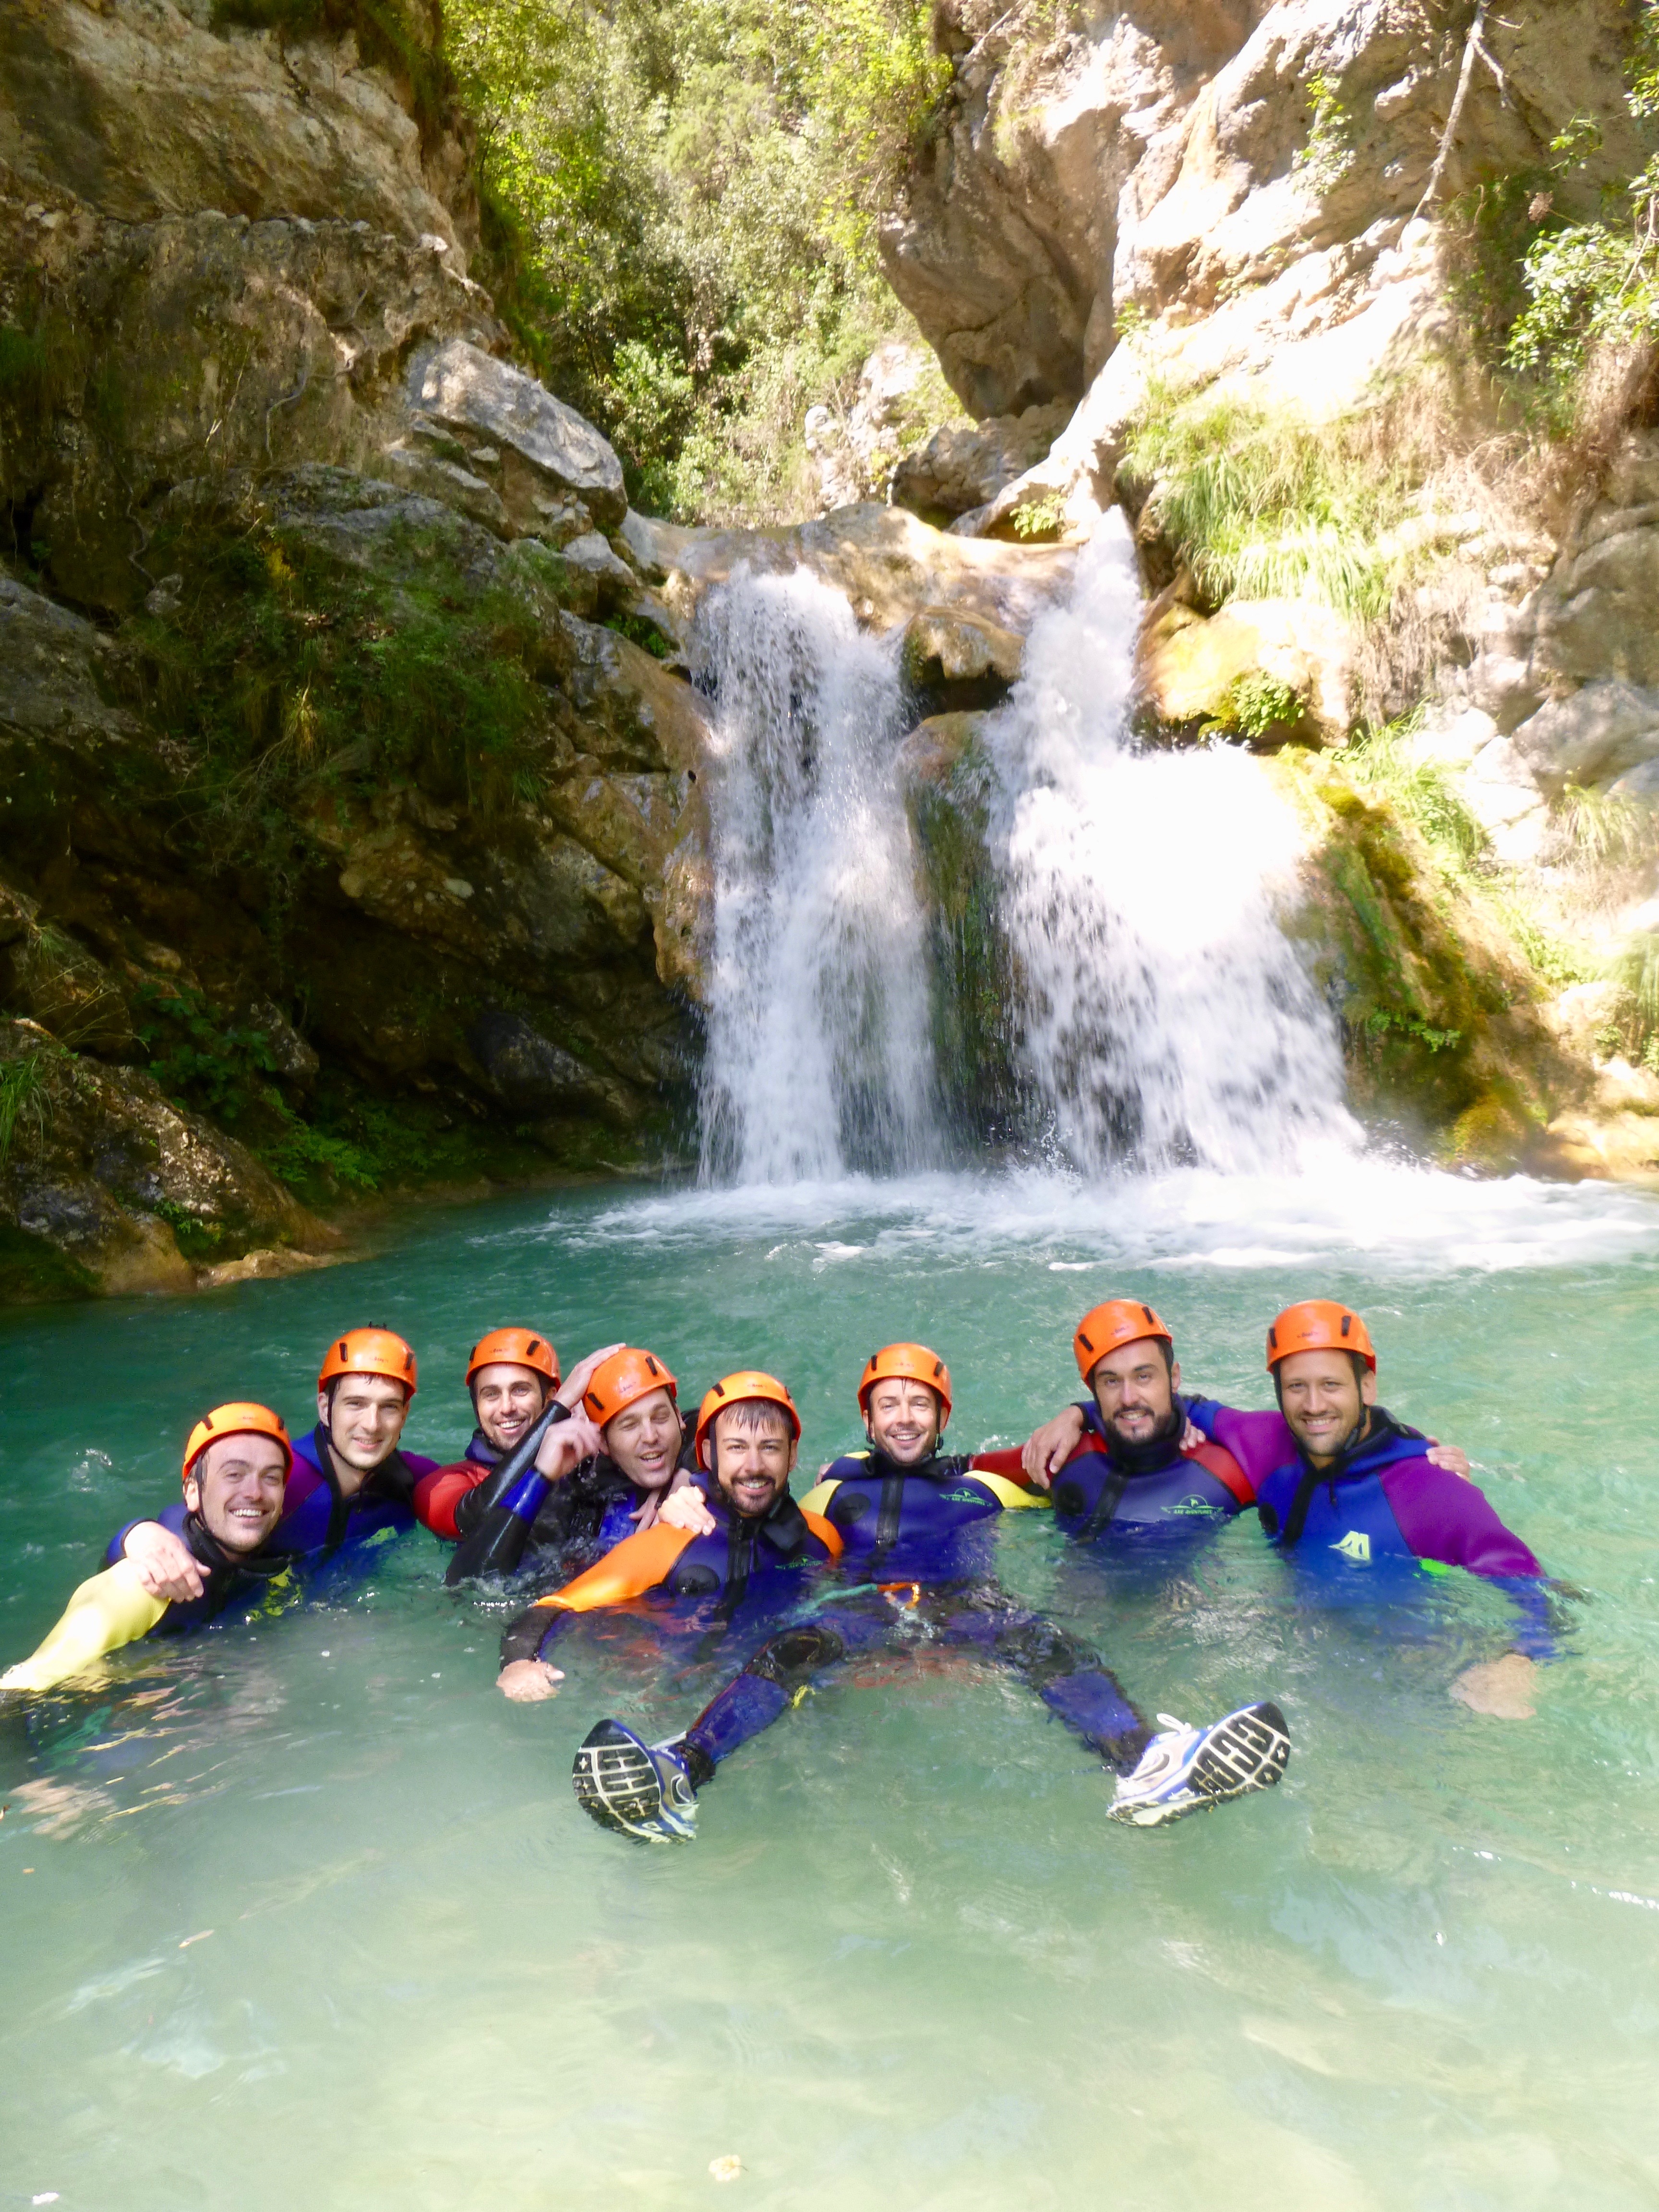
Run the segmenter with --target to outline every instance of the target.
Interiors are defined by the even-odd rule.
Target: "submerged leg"
[[[1153,1735],[1098,1655],[1041,1616],[1010,1605],[1000,1592],[983,1591],[941,1607],[933,1619],[936,1631],[951,1643],[977,1647],[1020,1675],[1058,1716],[1100,1753],[1120,1775],[1134,1771]]]
[[[690,1840],[695,1832],[698,1790],[713,1776],[719,1762],[775,1721],[814,1676],[853,1653],[884,1648],[893,1641],[896,1626],[890,1613],[846,1607],[820,1614],[771,1638],[715,1697],[684,1735],[652,1747],[621,1722],[604,1720],[591,1731],[576,1753],[572,1783],[580,1804],[599,1824],[641,1840]]]
[[[823,1610],[811,1621],[783,1631],[763,1645],[736,1678],[720,1691],[685,1734],[681,1751],[696,1787],[709,1779],[720,1762],[774,1722],[818,1674],[849,1656],[889,1647],[895,1641],[896,1624],[891,1613],[846,1607]]]

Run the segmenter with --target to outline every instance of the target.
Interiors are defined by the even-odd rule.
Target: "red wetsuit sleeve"
[[[1024,1471],[1022,1462],[1022,1446],[975,1453],[968,1461],[970,1470],[994,1474],[1028,1489],[1032,1487]]]
[[[419,1522],[439,1537],[456,1541],[461,1534],[455,1520],[455,1510],[461,1499],[488,1478],[493,1470],[469,1461],[436,1468],[416,1481],[412,1495],[413,1510]]]

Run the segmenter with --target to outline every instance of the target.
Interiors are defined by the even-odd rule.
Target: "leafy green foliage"
[[[214,867],[244,867],[262,878],[277,909],[313,855],[302,827],[305,803],[335,789],[364,793],[414,784],[438,804],[463,802],[482,823],[501,822],[539,789],[540,676],[557,641],[533,604],[504,589],[479,590],[443,537],[401,525],[386,535],[386,568],[342,563],[299,532],[238,511],[219,521],[159,532],[152,555],[186,577],[180,608],[167,618],[133,617],[134,678],[142,705],[191,751],[196,765],[184,793],[193,830]]]
[[[1036,501],[1028,501],[1013,511],[1011,520],[1017,537],[1026,542],[1054,538],[1064,520],[1064,501],[1060,495],[1054,494]]]
[[[612,434],[637,505],[683,516],[782,514],[805,460],[799,425],[808,405],[848,382],[866,353],[901,321],[876,272],[872,222],[928,123],[950,70],[929,44],[927,10],[915,0],[830,0],[810,11],[787,0],[621,0],[602,11],[545,0],[449,0],[449,52],[468,105],[479,119],[487,246],[512,268],[491,274],[498,298],[544,376]]]
[[[1218,725],[1223,731],[1241,736],[1249,742],[1258,744],[1270,736],[1297,730],[1306,718],[1304,702],[1292,686],[1258,669],[1241,677],[1231,686]]]
[[[192,986],[144,982],[137,994],[135,1035],[149,1054],[149,1072],[177,1105],[196,1108],[226,1123],[236,1123],[256,1100],[263,1100],[276,1069],[264,1031],[216,1020],[201,993]]]
[[[1372,422],[1311,426],[1231,397],[1188,396],[1155,386],[1127,445],[1125,465],[1130,477],[1151,487],[1158,520],[1208,599],[1306,596],[1360,617],[1379,617],[1389,605],[1397,568],[1377,541],[1404,514],[1409,485],[1403,465],[1379,449]]]
[[[1317,73],[1308,81],[1307,90],[1310,124],[1307,139],[1294,158],[1293,167],[1316,197],[1323,199],[1340,184],[1352,166],[1352,120],[1340,99],[1337,82]]]

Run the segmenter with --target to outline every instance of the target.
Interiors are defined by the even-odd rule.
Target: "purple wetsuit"
[[[1232,1453],[1255,1485],[1262,1528],[1280,1549],[1295,1555],[1299,1568],[1346,1578],[1392,1563],[1413,1563],[1428,1572],[1458,1567],[1502,1586],[1522,1616],[1514,1647],[1539,1662],[1559,1656],[1542,1568],[1530,1548],[1505,1526],[1478,1486],[1427,1460],[1430,1440],[1373,1407],[1367,1435],[1329,1469],[1317,1470],[1301,1455],[1290,1427],[1278,1412],[1241,1412],[1210,1401],[1194,1401],[1188,1409],[1195,1426]]]

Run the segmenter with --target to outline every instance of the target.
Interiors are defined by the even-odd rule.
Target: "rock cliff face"
[[[465,133],[445,103],[435,7],[403,0],[391,70],[344,39],[237,29],[210,0],[23,0],[0,23],[0,1297],[179,1286],[331,1243],[305,1206],[404,1182],[651,1163],[682,1147],[695,1101],[708,899],[706,713],[684,665],[697,599],[738,562],[811,562],[843,586],[872,627],[909,627],[913,681],[939,702],[1000,696],[1018,670],[1022,627],[1067,574],[1070,554],[959,543],[890,509],[857,506],[798,533],[677,532],[629,515],[618,459],[594,428],[515,367],[489,296],[467,272],[477,232]]]
[[[1425,0],[1140,0],[1053,36],[986,0],[939,0],[935,29],[955,68],[940,131],[882,235],[890,281],[937,349],[947,379],[975,415],[1000,415],[1057,398],[1079,403],[1110,362],[1124,319],[1157,321],[1170,338],[1160,361],[1190,375],[1255,367],[1319,405],[1344,404],[1394,348],[1419,344],[1442,309],[1431,218],[1451,191],[1481,176],[1543,168],[1553,136],[1575,115],[1594,120],[1601,143],[1573,188],[1584,202],[1639,169],[1646,150],[1621,97],[1630,12],[1617,0],[1553,0],[1508,15]],[[1107,428],[1116,386],[1100,392],[1092,423]]]

